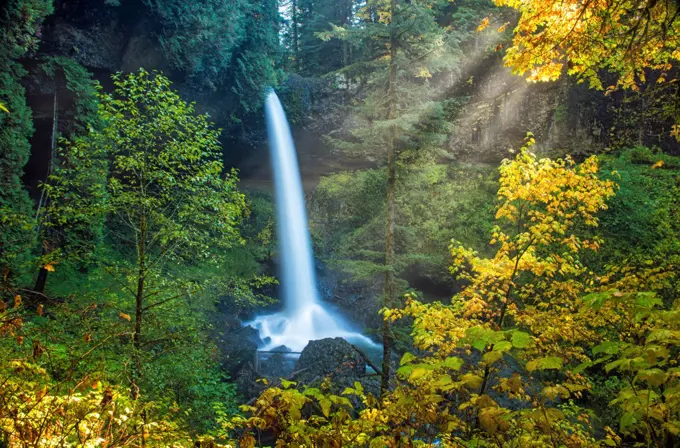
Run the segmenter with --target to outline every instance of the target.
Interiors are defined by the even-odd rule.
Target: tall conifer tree
[[[339,73],[364,88],[356,99],[358,104],[351,112],[353,125],[349,136],[329,139],[338,148],[361,157],[384,162],[387,170],[384,250],[382,260],[375,257],[372,271],[383,274],[383,306],[394,307],[405,286],[396,279],[398,251],[395,234],[400,230],[396,218],[397,198],[396,194],[400,169],[417,160],[431,159],[440,154],[448,132],[448,119],[455,111],[455,102],[443,100],[449,74],[455,70],[462,57],[461,42],[463,33],[454,33],[440,24],[443,15],[452,13],[447,9],[449,2],[436,0],[369,0],[359,8],[357,16],[358,22],[352,26],[336,27],[330,32],[318,34],[324,39],[339,39],[362,50],[357,60],[343,68]],[[384,393],[388,389],[392,340],[389,321],[385,321],[383,331],[384,355],[381,388]],[[352,270],[352,260],[347,260],[348,268]],[[472,12],[484,8],[473,6]],[[362,269],[366,270],[366,262],[362,261]]]

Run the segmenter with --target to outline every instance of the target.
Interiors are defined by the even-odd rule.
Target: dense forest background
[[[634,0],[1,0],[0,13],[0,447],[97,446],[240,446],[371,447],[680,446],[680,347],[678,263],[680,259],[680,119],[677,63],[680,58],[680,7],[676,1]],[[291,373],[280,356],[257,362],[258,332],[241,323],[282,306],[278,298],[276,227],[263,102],[268,88],[277,90],[292,126],[303,179],[322,298],[384,348],[381,363],[337,339],[312,347]]]

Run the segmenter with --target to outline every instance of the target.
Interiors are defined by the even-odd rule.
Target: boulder
[[[313,384],[318,380],[327,377],[332,379],[351,378],[358,378],[364,376],[366,372],[366,363],[362,356],[348,342],[341,338],[328,338],[320,340],[311,341],[302,352],[295,366],[296,380],[309,384]]]

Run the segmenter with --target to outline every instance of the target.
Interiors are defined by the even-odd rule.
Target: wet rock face
[[[366,375],[366,362],[361,356],[348,342],[341,338],[327,338],[310,342],[305,348],[295,366],[295,371],[299,372],[295,378],[307,384],[312,384],[327,377],[332,379],[339,378],[356,378]]]
[[[258,374],[264,377],[277,378],[286,378],[294,371],[294,367],[296,360],[296,355],[292,355],[284,353],[275,353],[267,355],[260,353],[259,355],[260,359],[258,369]]]
[[[323,301],[337,306],[344,315],[361,330],[381,328],[382,320],[379,312],[382,306],[377,297],[381,295],[382,285],[378,283],[369,284],[351,281],[348,275],[332,270],[322,265],[317,271],[320,295]]]

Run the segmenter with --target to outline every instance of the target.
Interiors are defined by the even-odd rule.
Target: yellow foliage
[[[567,65],[566,72],[589,82],[592,88],[603,89],[599,69],[607,69],[619,75],[616,87],[637,89],[637,82],[644,83],[646,78],[645,70],[652,69],[667,72],[680,58],[680,33],[678,29],[678,5],[674,2],[661,2],[653,0],[598,0],[585,2],[578,0],[494,0],[497,5],[515,8],[520,12],[520,19],[515,31],[513,45],[507,52],[506,63],[518,73],[527,76],[530,81],[552,81],[560,77]]]

